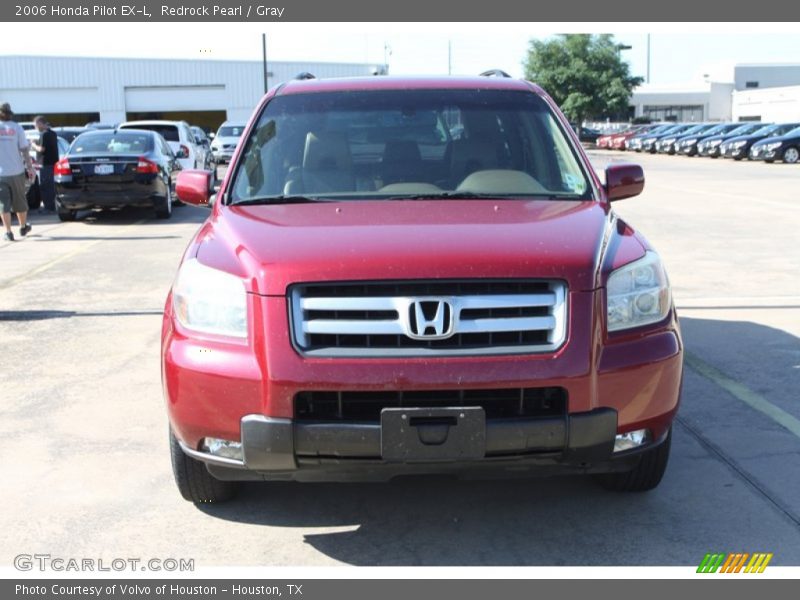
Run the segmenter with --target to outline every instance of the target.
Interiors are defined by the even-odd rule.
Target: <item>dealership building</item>
[[[18,121],[29,120],[37,114],[45,114],[53,125],[80,125],[95,121],[114,123],[137,119],[155,119],[184,120],[212,131],[226,120],[247,121],[264,92],[264,69],[261,61],[183,60],[58,57],[2,56],[0,60],[0,102],[10,102]],[[322,78],[374,75],[380,71],[381,65],[363,63],[289,62],[270,61],[268,65],[268,83],[270,87],[293,78],[299,73],[308,72]]]
[[[725,121],[752,121],[775,122],[800,121],[800,64],[737,64],[722,81],[705,80],[686,84],[668,85],[643,84],[634,91],[631,101],[632,116],[648,118],[655,121],[671,120],[684,122]]]

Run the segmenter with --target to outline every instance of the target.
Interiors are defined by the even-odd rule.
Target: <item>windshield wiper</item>
[[[323,202],[329,201],[321,198],[315,198],[299,195],[277,195],[275,196],[267,196],[242,199],[231,203],[230,206],[257,205],[280,204],[297,204]]]

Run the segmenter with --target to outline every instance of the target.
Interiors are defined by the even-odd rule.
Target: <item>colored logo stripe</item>
[[[715,573],[718,571],[721,573],[740,573],[744,567],[744,573],[763,573],[773,556],[772,553],[731,553],[727,554],[719,553],[707,553],[704,557],[697,569],[696,573]]]

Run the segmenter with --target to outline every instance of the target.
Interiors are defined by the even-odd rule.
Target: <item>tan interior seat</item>
[[[349,142],[345,133],[339,132],[308,132],[306,136],[303,158],[302,170],[289,179],[284,189],[285,193],[316,193],[345,192],[355,190],[355,186]]]

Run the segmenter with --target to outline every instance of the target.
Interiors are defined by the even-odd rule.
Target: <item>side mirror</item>
[[[629,163],[617,163],[607,167],[605,172],[606,176],[606,189],[608,200],[613,201],[619,200],[635,196],[640,194],[644,187],[644,174],[641,166]]]
[[[198,206],[208,206],[212,190],[212,172],[203,170],[185,170],[178,174],[176,185],[176,193],[179,199],[184,203]]]
[[[175,154],[177,159],[184,159],[189,158],[190,153],[188,147],[181,145]]]

